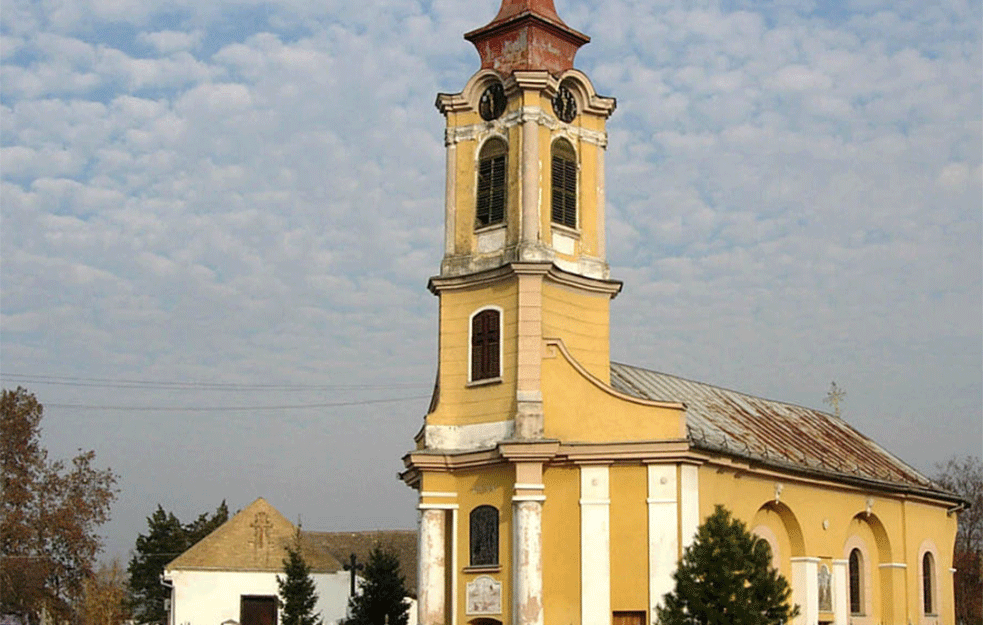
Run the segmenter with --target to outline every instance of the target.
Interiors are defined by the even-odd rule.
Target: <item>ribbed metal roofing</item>
[[[922,490],[939,490],[930,480],[836,416],[821,411],[757,397],[662,373],[617,363],[611,363],[611,385],[621,392],[645,399],[680,402],[686,405],[687,434],[692,447],[760,460],[771,465],[804,469],[814,472],[886,482]]]

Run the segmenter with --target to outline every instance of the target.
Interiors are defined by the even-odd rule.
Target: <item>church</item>
[[[655,622],[655,608],[673,587],[672,572],[699,525],[719,503],[771,546],[774,564],[791,584],[800,625],[954,625],[952,557],[960,501],[833,414],[754,396],[609,360],[610,304],[622,288],[606,262],[605,211],[606,120],[615,112],[615,99],[598,94],[588,76],[574,68],[574,55],[590,38],[564,23],[551,0],[504,0],[493,21],[464,35],[478,49],[481,65],[458,93],[438,95],[436,105],[446,120],[446,193],[443,261],[428,286],[439,302],[438,373],[432,401],[400,478],[419,493],[418,604],[420,625],[644,625]]]

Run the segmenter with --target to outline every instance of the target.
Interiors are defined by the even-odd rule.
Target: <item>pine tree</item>
[[[162,625],[168,619],[165,604],[170,592],[160,581],[160,577],[167,564],[229,519],[229,512],[224,499],[214,513],[201,515],[193,522],[184,525],[173,513],[165,511],[159,504],[153,515],[147,518],[148,532],[137,536],[134,552],[128,566],[129,605],[135,622]]]
[[[350,599],[350,616],[345,625],[406,625],[409,617],[408,612],[409,604],[406,600],[407,592],[404,579],[399,570],[399,558],[394,552],[376,546],[371,552],[363,572],[364,576],[360,594]]]
[[[718,505],[712,515],[701,525],[693,542],[685,551],[681,562],[673,576],[676,585],[673,591],[664,596],[664,604],[657,609],[657,624],[662,625],[782,625],[799,613],[798,606],[790,607],[791,588],[786,580],[771,564],[771,551],[767,542],[750,534],[742,521],[732,518],[726,509]]]
[[[319,598],[316,593],[314,581],[309,566],[302,557],[300,545],[300,533],[298,529],[297,538],[292,546],[287,548],[287,556],[283,561],[285,577],[277,576],[280,598],[282,602],[282,625],[321,625],[322,617],[314,612]]]

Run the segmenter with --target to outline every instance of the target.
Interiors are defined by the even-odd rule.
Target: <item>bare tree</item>
[[[116,495],[116,475],[109,469],[94,468],[95,452],[83,450],[68,463],[61,460],[51,461],[40,442],[43,407],[32,393],[18,386],[15,391],[3,390],[0,400],[0,474],[3,496],[0,501],[0,606],[4,612],[23,615],[32,623],[37,623],[44,612],[61,619],[75,616],[81,600],[84,580],[92,574],[95,558],[102,546],[97,528],[108,520],[110,506]]]
[[[128,617],[126,609],[127,599],[127,573],[118,560],[114,559],[110,564],[101,566],[99,570],[84,581],[83,586],[83,597],[81,613],[83,625],[121,625]]]
[[[945,463],[937,466],[936,480],[945,488],[961,496],[969,503],[969,507],[961,510],[953,557],[953,565],[956,570],[954,580],[956,620],[962,625],[983,625],[983,538],[983,462],[976,456],[952,457]]]

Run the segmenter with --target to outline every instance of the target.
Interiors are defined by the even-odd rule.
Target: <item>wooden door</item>
[[[612,625],[646,625],[646,611],[614,611],[612,614]]]
[[[240,625],[277,625],[277,598],[274,596],[242,596],[240,606]]]

